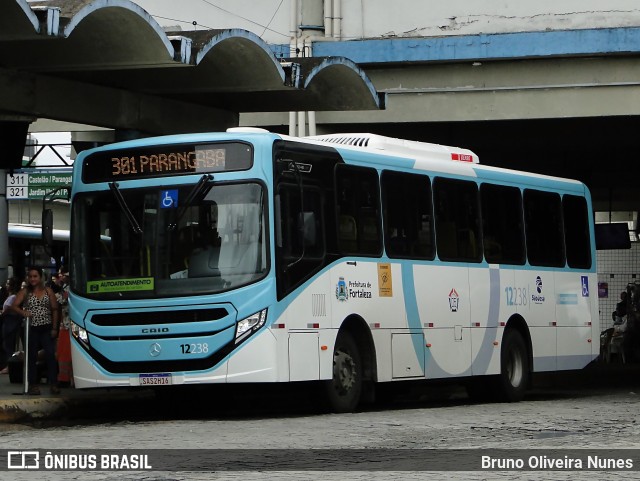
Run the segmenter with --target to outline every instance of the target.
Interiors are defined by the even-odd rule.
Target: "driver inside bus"
[[[205,261],[205,255],[207,258],[205,263],[210,264],[209,258],[214,252],[219,254],[221,242],[217,227],[218,219],[218,208],[216,202],[206,202],[198,207],[198,222],[189,221],[178,232],[172,264],[172,271],[171,278],[185,278],[190,276],[189,268],[195,266],[195,270],[203,270],[194,265]]]
[[[218,205],[214,202],[206,202],[199,206],[198,233],[197,243],[192,248],[188,262],[188,277],[203,277],[219,275],[218,264],[222,240],[218,231]]]
[[[200,235],[202,243],[202,247],[207,248],[211,247],[211,246],[219,248],[221,245],[221,238],[218,231],[218,207],[216,202],[210,201],[202,204],[199,208],[199,219]]]

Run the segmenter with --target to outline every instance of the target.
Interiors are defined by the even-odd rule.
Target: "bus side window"
[[[586,200],[582,197],[571,195],[564,195],[562,200],[563,206],[564,233],[568,267],[577,268],[590,268],[592,264],[589,225],[589,214]]]
[[[342,164],[337,164],[335,171],[336,195],[336,211],[338,215],[336,221],[338,229],[338,246],[342,254],[353,254],[371,256],[379,256],[382,249],[379,208],[379,186],[377,170],[369,168],[365,168]]]
[[[475,234],[472,229],[460,229],[457,233],[457,245],[462,249],[459,251],[459,255],[464,258],[473,259],[477,258],[479,253]]]
[[[482,217],[484,255],[487,262],[494,264],[504,264],[523,265],[525,261],[525,253],[523,227],[522,200],[520,189],[516,187],[483,183],[480,188],[481,207]]]
[[[524,206],[526,241],[528,261],[532,265],[561,267],[565,266],[564,238],[560,194],[530,189],[524,189]]]
[[[277,186],[277,194],[275,199],[276,209],[276,257],[280,274],[278,281],[279,295],[288,292],[322,266],[326,253],[323,211],[323,198],[321,190],[315,186],[305,186],[303,191],[304,201],[300,198],[300,188],[298,184],[282,183]]]
[[[456,234],[455,222],[442,222],[437,225],[437,239],[438,253],[440,258],[449,259],[455,259],[459,257],[458,250],[458,238]]]
[[[436,219],[436,234],[438,254],[441,260],[467,262],[482,262],[481,248],[478,244],[480,237],[479,223],[480,219],[478,193],[478,189],[475,182],[443,178],[436,178],[434,182],[435,215]]]
[[[434,255],[432,219],[432,201],[430,180],[428,176],[420,174],[412,174],[389,171],[383,171],[381,178],[382,199],[384,208],[385,246],[388,256],[394,258],[433,259]]]
[[[357,252],[357,228],[355,219],[351,216],[347,215],[340,215],[338,231],[338,241],[340,249],[344,252]]]
[[[431,216],[423,215],[417,234],[417,240],[414,247],[414,252],[417,258],[433,258],[433,242],[431,224]]]
[[[375,213],[369,213],[361,216],[358,223],[358,227],[360,230],[360,240],[359,244],[362,252],[364,253],[377,254],[379,250],[380,246],[377,217],[375,217]]]

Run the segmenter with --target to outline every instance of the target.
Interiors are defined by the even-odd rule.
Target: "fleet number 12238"
[[[505,287],[505,292],[506,302],[508,306],[518,306],[527,304],[527,289],[518,287]]]
[[[182,354],[193,354],[208,353],[208,343],[192,343],[190,344],[181,344],[180,346]]]

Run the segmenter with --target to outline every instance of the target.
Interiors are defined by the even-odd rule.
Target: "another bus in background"
[[[26,269],[30,266],[40,267],[50,273],[56,273],[60,265],[65,263],[68,258],[69,246],[69,231],[62,229],[52,229],[50,245],[44,245],[42,233],[42,226],[29,224],[8,223],[9,251],[9,265],[11,269],[9,277],[16,276],[22,278],[26,275]]]

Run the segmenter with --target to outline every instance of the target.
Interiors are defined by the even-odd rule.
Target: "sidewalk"
[[[60,394],[56,395],[50,394],[48,385],[40,385],[41,395],[24,395],[24,384],[11,383],[8,375],[0,375],[0,423],[11,423],[24,421],[62,419],[71,415],[81,417],[83,413],[100,412],[107,404],[111,410],[115,403],[146,399],[154,400],[154,393],[148,389],[106,388],[83,390],[71,388],[61,388]]]

